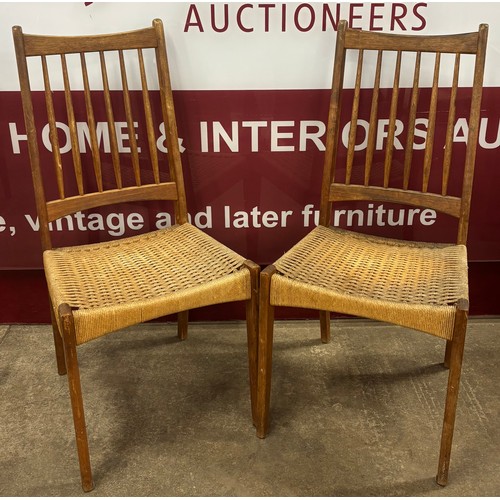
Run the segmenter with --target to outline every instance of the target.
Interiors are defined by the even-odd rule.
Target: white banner
[[[376,31],[380,30],[411,34],[442,34],[476,31],[480,23],[488,23],[490,27],[485,79],[485,86],[500,86],[500,73],[496,59],[500,50],[500,3],[453,2],[379,3],[374,2],[356,3],[282,3],[254,2],[250,3],[166,2],[149,3],[135,2],[70,2],[55,3],[0,3],[0,58],[2,65],[1,91],[19,90],[11,31],[12,25],[20,25],[25,33],[62,35],[79,35],[131,30],[149,26],[153,18],[161,18],[165,25],[173,88],[185,90],[245,90],[322,89],[330,87],[336,29],[339,19],[346,19],[352,27]]]

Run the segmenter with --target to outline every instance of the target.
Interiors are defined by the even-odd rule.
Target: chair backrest
[[[58,218],[88,209],[116,203],[144,200],[173,200],[177,224],[187,222],[185,194],[177,131],[162,22],[156,18],[149,28],[120,33],[86,36],[47,36],[24,34],[19,26],[13,27],[13,31],[30,159],[43,249],[52,248],[48,223]],[[159,167],[165,162],[157,148],[158,128],[164,133],[168,159],[168,173]],[[45,132],[46,149],[52,150],[52,155],[40,154],[42,137]],[[41,90],[31,89],[37,84]]]
[[[466,244],[473,175],[479,129],[481,100],[488,26],[481,23],[478,32],[455,35],[403,35],[363,31],[348,28],[346,21],[341,21],[338,27],[321,199],[320,225],[330,224],[332,202],[352,200],[380,201],[425,207],[448,214],[458,219],[457,243]],[[468,130],[462,143],[453,145],[458,128]],[[449,192],[458,178],[461,182],[457,192]],[[425,64],[430,65],[430,71],[425,72]]]

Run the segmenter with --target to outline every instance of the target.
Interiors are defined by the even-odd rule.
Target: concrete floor
[[[250,417],[244,323],[191,323],[188,341],[179,342],[174,324],[148,324],[124,330],[80,347],[79,354],[95,487],[90,496],[500,496],[500,390],[500,319],[472,319],[469,323],[449,485],[442,489],[435,481],[447,370],[442,369],[443,341],[424,334],[373,322],[354,320],[334,320],[332,326],[332,342],[324,346],[319,340],[319,324],[310,320],[276,323],[271,433],[265,441],[256,438]],[[51,331],[49,326],[0,325],[0,496],[82,496],[66,378],[56,374]]]

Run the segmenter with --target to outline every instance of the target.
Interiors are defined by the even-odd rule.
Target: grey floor
[[[472,319],[469,324],[449,484],[445,489],[434,484],[447,372],[442,368],[443,342],[431,336],[379,323],[354,320],[332,321],[332,342],[324,346],[319,340],[319,323],[310,320],[276,323],[271,433],[265,441],[256,438],[250,417],[244,323],[195,323],[190,326],[189,340],[180,343],[173,324],[146,324],[119,332],[79,347],[80,362],[93,469],[96,488],[89,496],[500,496],[500,355],[500,319]],[[48,326],[0,325],[0,496],[82,496],[66,378],[56,375],[51,331]]]

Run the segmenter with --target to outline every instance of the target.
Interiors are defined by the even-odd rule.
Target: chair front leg
[[[257,364],[258,352],[258,331],[259,283],[260,267],[252,261],[245,261],[244,264],[250,271],[251,297],[246,302],[247,343],[248,347],[249,376],[252,418],[253,424],[257,426],[257,372],[258,368]]]
[[[463,356],[465,337],[467,325],[467,312],[465,308],[457,311],[455,322],[453,339],[451,342],[451,350],[449,362],[449,371],[447,391],[443,424],[438,471],[436,481],[440,486],[445,486],[448,481],[448,475],[455,420]]]
[[[262,271],[260,279],[259,302],[259,332],[258,365],[257,400],[257,436],[260,438],[265,438],[268,432],[272,366],[273,329],[274,323],[274,308],[270,302],[271,281],[272,275],[276,272],[276,268],[271,265],[266,268]]]
[[[65,360],[64,347],[62,338],[54,313],[53,309],[52,304],[50,306],[53,335],[56,357],[57,369],[59,375],[64,375],[67,373]]]
[[[94,486],[92,476],[88,443],[83,404],[79,370],[76,348],[76,340],[73,316],[71,309],[67,304],[62,304],[59,308],[59,315],[61,320],[62,332],[70,395],[79,461],[82,487],[85,492],[93,490]]]

